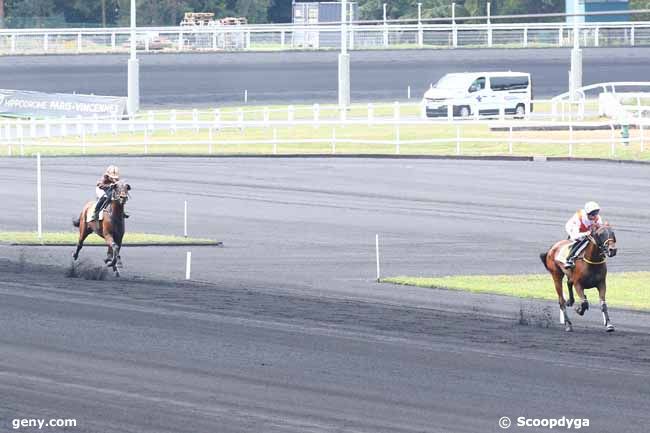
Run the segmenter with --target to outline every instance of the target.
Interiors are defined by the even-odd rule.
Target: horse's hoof
[[[576,313],[581,316],[583,316],[585,312],[589,309],[589,305],[588,302],[583,302],[575,308]]]
[[[567,299],[566,306],[571,307],[574,305],[575,301],[574,299],[570,298],[568,301]]]
[[[606,326],[606,332],[611,332],[615,331],[615,328],[611,323]]]
[[[573,328],[571,324],[567,324],[565,327],[565,331],[568,332],[572,332],[573,330]]]

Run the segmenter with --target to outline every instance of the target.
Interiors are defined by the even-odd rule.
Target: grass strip
[[[33,245],[56,246],[76,245],[78,237],[78,233],[74,232],[47,232],[42,234],[42,238],[39,239],[36,232],[0,232],[0,244],[19,245]],[[124,237],[123,241],[123,245],[159,245],[163,246],[184,245],[221,245],[221,242],[209,239],[157,234],[132,232],[127,232]],[[84,245],[104,245],[105,243],[103,239],[96,235],[92,234],[85,240]]]
[[[399,276],[382,279],[381,282],[429,288],[437,288],[482,293],[498,294],[517,297],[550,300],[558,300],[550,274],[527,274],[525,275],[475,275],[435,277],[421,277]],[[607,280],[607,299],[608,305],[643,310],[650,310],[650,272],[625,272],[621,273],[609,273]],[[593,302],[597,302],[598,294],[596,289],[588,289],[586,293],[588,298]]]

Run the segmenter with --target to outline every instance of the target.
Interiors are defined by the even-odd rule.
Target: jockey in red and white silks
[[[565,229],[570,239],[574,241],[568,256],[566,265],[569,269],[574,266],[575,257],[583,248],[587,243],[586,237],[590,232],[592,226],[598,226],[604,224],[600,215],[600,207],[597,202],[590,201],[585,204],[584,209],[579,210],[569,219],[565,225]]]

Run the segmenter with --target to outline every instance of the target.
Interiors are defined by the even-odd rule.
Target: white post
[[[528,47],[528,27],[526,27],[524,28],[523,39],[523,46],[524,48]]]
[[[513,136],[513,127],[511,126],[509,126],[509,154],[512,155],[513,153],[513,140],[512,142]]]
[[[42,185],[41,162],[41,157],[40,153],[37,153],[37,227],[38,239],[42,239]]]
[[[418,45],[421,49],[423,46],[423,31],[421,19],[421,11],[422,3],[418,1]]]
[[[186,254],[186,269],[185,278],[186,280],[190,280],[191,270],[191,253],[189,250]]]
[[[187,238],[188,236],[188,215],[187,200],[185,200],[184,203],[184,237]]]
[[[639,123],[640,135],[640,152],[642,153],[644,152],[645,142],[644,144],[645,139],[644,130],[644,125],[641,123]]]
[[[133,117],[139,108],[139,101],[140,97],[139,86],[139,62],[136,56],[136,0],[131,0],[130,9],[130,57],[128,61],[128,70],[127,89],[128,93],[127,106],[127,111],[129,116]]]
[[[316,104],[313,104],[313,115],[314,127],[318,128],[320,120],[320,107],[318,103],[314,103]]]
[[[379,251],[379,238],[377,233],[376,236],[376,264],[377,278],[377,282],[380,282],[380,270]]]
[[[452,45],[455,49],[456,48],[458,44],[457,32],[457,28],[455,18],[455,8],[456,4],[457,3],[453,2],[451,8],[452,6]]]
[[[338,60],[338,103],[340,108],[344,109],[348,107],[350,103],[350,57],[347,50],[347,29],[346,25],[347,19],[347,0],[341,0],[341,49]]]
[[[266,127],[270,126],[269,125],[270,119],[270,114],[269,107],[265,106],[263,109],[263,121]]]
[[[387,48],[389,43],[388,33],[387,20],[387,4],[383,2],[383,44],[384,48]]]
[[[409,84],[407,87],[407,99],[411,100],[411,87]]]
[[[244,91],[244,103],[247,104],[248,100],[248,92],[246,88]]]
[[[491,2],[487,2],[487,31],[488,47],[492,47],[493,43],[491,20]]]

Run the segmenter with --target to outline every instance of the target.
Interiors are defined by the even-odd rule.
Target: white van
[[[448,106],[452,104],[453,116],[470,117],[478,111],[479,115],[498,115],[502,104],[505,108],[505,114],[513,114],[518,117],[523,117],[532,110],[532,81],[529,73],[513,72],[480,72],[476,73],[454,73],[445,75],[425,93],[422,101],[426,108],[426,117],[448,116]]]

